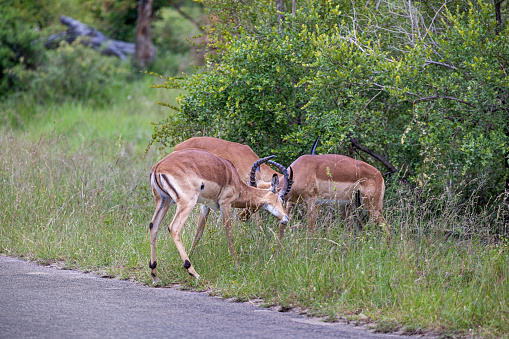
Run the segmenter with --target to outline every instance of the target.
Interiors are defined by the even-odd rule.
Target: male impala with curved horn
[[[307,206],[308,220],[308,230],[314,232],[317,209],[316,203],[323,201],[335,201],[350,205],[355,200],[360,199],[369,216],[378,224],[383,224],[386,233],[390,234],[387,226],[384,222],[382,213],[385,188],[383,176],[376,168],[364,162],[346,156],[333,154],[326,154],[322,155],[303,155],[289,166],[293,169],[294,183],[286,199],[287,203],[287,213],[291,218],[296,204],[304,202]],[[280,224],[279,235],[281,240],[284,233],[285,225]]]
[[[278,175],[273,176],[271,190],[265,190],[249,186],[242,181],[237,171],[229,161],[202,150],[190,149],[171,153],[155,165],[152,169],[150,179],[156,207],[150,226],[151,259],[149,264],[154,282],[157,282],[156,243],[158,228],[171,203],[176,203],[177,207],[174,217],[169,227],[169,231],[186,268],[191,275],[198,279],[198,275],[191,263],[180,238],[181,230],[196,204],[200,202],[213,209],[221,211],[228,242],[230,252],[237,262],[231,225],[231,207],[259,209],[265,209],[279,219],[282,224],[286,224],[289,220],[283,206],[283,197],[291,183],[287,174],[280,194],[276,192],[279,181]],[[250,172],[254,173],[261,163],[268,161],[272,157],[267,157],[254,163]]]
[[[174,147],[174,151],[193,148],[205,150],[231,162],[237,170],[242,180],[246,183],[250,181],[251,169],[254,162],[260,159],[258,156],[249,146],[213,137],[193,137],[182,142]],[[261,188],[270,188],[270,183],[274,174],[281,175],[265,164],[261,164],[259,169],[256,173],[256,179],[257,185]]]
[[[250,186],[266,189],[271,189],[271,181],[274,175],[281,175],[263,162],[253,175],[251,171],[253,164],[260,159],[256,153],[248,146],[243,144],[232,142],[218,138],[205,137],[194,137],[186,140],[178,144],[174,147],[174,151],[180,151],[186,149],[200,149],[211,153],[226,160],[230,161],[238,172],[242,181],[246,183],[250,182]],[[197,245],[203,234],[206,220],[210,212],[210,208],[202,203],[196,234],[190,251],[192,252]],[[253,211],[250,209],[244,209],[239,216],[241,220],[248,220]],[[275,162],[269,160],[267,162],[277,167],[281,172],[286,171],[285,167]]]

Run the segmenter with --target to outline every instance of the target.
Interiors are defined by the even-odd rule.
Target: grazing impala
[[[250,179],[251,172],[251,168],[254,162],[260,159],[256,154],[249,146],[212,137],[193,137],[175,146],[173,151],[176,151],[193,148],[205,150],[231,162],[237,170],[242,180],[247,183]],[[256,174],[256,179],[257,183],[260,188],[270,188],[270,183],[274,174],[280,175],[265,164],[261,164],[259,170]]]
[[[237,262],[231,225],[231,207],[259,209],[264,209],[271,213],[280,220],[281,224],[286,224],[289,220],[283,206],[284,193],[288,193],[291,183],[287,173],[282,184],[281,194],[276,191],[280,178],[276,175],[272,177],[270,190],[261,189],[249,186],[242,181],[237,171],[229,161],[202,150],[189,149],[171,153],[153,166],[150,176],[151,185],[156,204],[156,208],[150,224],[151,259],[149,265],[154,282],[157,282],[156,243],[158,228],[171,203],[176,203],[177,207],[175,215],[169,227],[170,234],[189,274],[198,279],[198,275],[191,263],[180,238],[181,231],[192,210],[197,203],[203,203],[208,207],[221,212],[230,252]],[[272,157],[257,160],[250,169],[253,175],[259,165]]]
[[[383,200],[385,189],[384,180],[380,172],[374,167],[366,163],[343,155],[326,154],[324,155],[304,155],[300,157],[291,165],[294,177],[294,183],[286,199],[287,203],[287,213],[291,218],[296,204],[304,202],[307,206],[308,216],[308,229],[314,233],[317,208],[315,203],[325,201],[334,201],[355,206],[355,200],[359,200],[366,210],[369,216],[378,224],[383,224],[386,233],[390,235],[388,228],[384,222],[382,214]],[[285,225],[280,224],[279,232],[280,240],[284,234]]]
[[[212,137],[193,137],[178,144],[174,147],[174,151],[178,151],[186,149],[199,149],[207,151],[217,156],[225,159],[231,162],[238,172],[242,181],[248,183],[252,186],[270,190],[272,177],[279,174],[263,162],[254,174],[254,180],[252,170],[252,164],[260,159],[258,156],[249,146]],[[206,220],[210,212],[210,208],[202,203],[196,234],[190,251],[192,252],[197,245],[203,234]],[[250,209],[244,209],[239,216],[241,220],[248,220],[253,211]],[[278,167],[282,174],[286,169],[282,166],[270,160],[267,162]]]

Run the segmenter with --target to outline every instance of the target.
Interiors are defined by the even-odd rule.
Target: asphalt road
[[[205,293],[188,292],[170,288],[155,288],[113,279],[105,279],[96,275],[47,267],[0,255],[0,338],[274,338],[404,338],[400,336],[375,334],[365,329],[338,323],[325,323],[290,312],[277,312],[254,306],[248,303],[236,303],[209,296]]]

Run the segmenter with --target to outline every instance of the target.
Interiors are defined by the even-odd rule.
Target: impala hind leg
[[[177,203],[177,209],[174,217],[169,227],[169,230],[174,243],[184,263],[183,265],[187,270],[189,274],[199,280],[199,274],[197,273],[192,265],[186,252],[180,237],[181,231],[184,225],[196,204],[197,196],[195,200],[194,198],[194,203],[184,205]]]
[[[157,277],[156,242],[158,230],[159,225],[166,214],[170,205],[171,199],[162,197],[155,193],[156,208],[153,216],[149,225],[150,235],[151,257],[149,263],[149,267],[151,270],[151,275],[153,280],[153,284],[156,284],[159,280]]]
[[[354,232],[361,231],[363,230],[366,219],[366,214],[365,207],[363,203],[363,198],[362,194],[360,190],[356,190],[352,197],[349,205],[347,215],[348,213],[348,220],[353,224],[353,228]]]
[[[364,200],[365,206],[368,214],[372,221],[377,225],[382,227],[388,241],[391,239],[391,232],[390,227],[383,216],[383,193],[375,196]]]
[[[389,224],[388,224],[383,216],[382,211],[381,209],[375,209],[368,211],[368,215],[369,213],[371,220],[372,220],[376,223],[375,224],[382,227],[384,232],[386,236],[386,239],[389,240],[391,239],[391,232]]]
[[[204,204],[201,205],[201,210],[199,218],[198,225],[191,249],[190,248],[190,253],[191,255],[193,251],[202,237],[206,223],[206,221],[210,212],[210,208]]]

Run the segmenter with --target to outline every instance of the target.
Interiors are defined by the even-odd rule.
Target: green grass
[[[9,107],[3,106],[4,110],[0,114],[4,121],[15,120],[30,140],[38,140],[42,138],[67,138],[68,142],[76,149],[82,146],[90,146],[95,145],[108,152],[117,151],[123,147],[136,153],[144,151],[153,132],[151,123],[158,122],[171,114],[171,110],[156,103],[160,101],[169,101],[173,103],[178,92],[174,91],[148,88],[152,84],[157,83],[160,79],[145,74],[140,81],[128,83],[116,94],[115,103],[105,107],[95,107],[83,102],[66,101],[62,104],[51,104],[34,107],[29,103],[19,100],[12,103]],[[116,146],[111,148],[112,142]],[[10,114],[10,119],[5,117]],[[20,128],[15,128],[18,133]],[[9,129],[4,129],[4,133]]]
[[[239,265],[236,269],[228,252],[226,238],[217,213],[211,214],[203,238],[190,258],[202,279],[197,283],[187,274],[169,234],[163,230],[171,219],[175,208],[170,209],[162,226],[157,245],[159,274],[163,284],[179,283],[186,289],[208,290],[217,295],[239,300],[264,299],[264,306],[299,307],[308,314],[334,321],[341,319],[356,323],[373,322],[372,326],[382,332],[400,331],[409,334],[429,332],[450,336],[507,337],[509,330],[509,244],[493,235],[508,211],[503,205],[494,201],[490,208],[479,209],[474,199],[462,203],[449,196],[424,199],[425,195],[416,196],[393,185],[388,192],[386,214],[393,231],[392,241],[387,242],[379,229],[371,226],[362,232],[351,232],[343,222],[329,213],[322,213],[321,226],[313,237],[295,227],[287,231],[280,251],[277,246],[277,222],[263,212],[248,223],[234,222],[236,248],[239,256]],[[0,134],[0,253],[24,257],[44,264],[56,262],[67,268],[75,268],[150,284],[148,224],[154,209],[148,178],[150,167],[165,154],[155,148],[143,153],[153,131],[150,123],[161,120],[172,111],[157,105],[157,101],[172,102],[167,90],[148,89],[149,79],[127,86],[119,92],[115,104],[103,109],[91,109],[86,105],[68,103],[58,106],[37,107],[37,116],[24,122],[23,131],[3,129]],[[182,236],[186,249],[190,248],[198,218],[197,210],[189,220]]]

